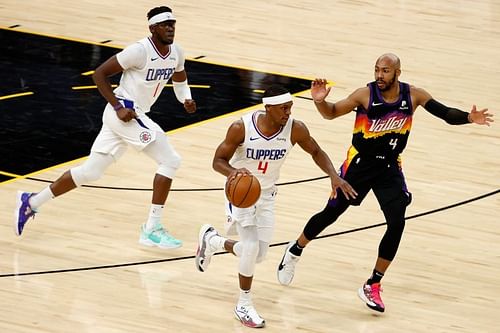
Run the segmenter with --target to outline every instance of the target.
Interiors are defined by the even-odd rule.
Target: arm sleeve
[[[132,68],[142,69],[146,64],[146,51],[143,45],[139,43],[134,43],[124,49],[116,55],[117,60],[120,65],[124,70]]]
[[[177,50],[178,58],[178,63],[175,69],[175,72],[180,72],[184,70],[185,58],[184,52],[182,48],[179,45],[175,44],[174,44]]]
[[[451,108],[444,105],[440,103],[433,99],[431,99],[423,106],[427,111],[433,115],[444,120],[449,124],[454,125],[460,125],[470,123],[469,117],[469,113],[460,110],[455,108]]]

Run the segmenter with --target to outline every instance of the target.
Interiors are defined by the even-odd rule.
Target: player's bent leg
[[[51,185],[51,189],[42,191],[42,201],[38,196],[34,203],[38,202],[40,204],[48,200],[53,196],[57,196],[65,193],[86,182],[90,182],[99,179],[102,175],[107,167],[114,162],[112,155],[92,152],[87,160],[81,165],[72,169],[68,172],[66,172],[55,182]],[[17,236],[21,235],[29,219],[34,217],[37,212],[36,205],[32,206],[30,202],[38,194],[19,191],[17,194],[14,221],[14,231]],[[43,192],[47,190],[49,192]]]
[[[158,167],[153,186],[154,190],[153,197],[153,204],[159,204],[163,205],[167,197],[170,190],[170,184],[175,175],[176,171],[180,167],[181,158],[169,143],[167,138],[164,133],[157,131],[155,140],[149,143],[143,150],[144,153],[158,163]],[[157,222],[151,230],[151,226],[142,225],[139,241],[140,244],[148,246],[156,246],[163,249],[170,249],[177,248],[182,246],[182,241],[177,239],[166,230],[162,224]],[[162,181],[162,179],[169,181]]]
[[[211,244],[210,240],[214,237],[219,236],[216,230],[209,224],[204,224],[200,229],[198,239],[198,246],[195,257],[195,264],[197,268],[200,272],[206,271],[213,255],[217,250],[217,248]]]
[[[162,133],[157,133],[155,141],[152,142],[146,146],[143,150],[144,153],[157,162],[158,166],[157,173],[168,178],[173,179],[177,170],[180,166],[181,162],[181,156],[177,153],[169,142],[168,138]]]
[[[107,154],[96,152],[91,152],[91,153],[87,160],[81,165],[71,169],[70,171],[71,177],[75,185],[79,187],[86,183],[89,183],[97,180],[101,178],[108,167],[116,161],[111,154]]]

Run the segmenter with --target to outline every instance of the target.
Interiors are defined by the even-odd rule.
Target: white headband
[[[290,93],[288,91],[287,93],[275,96],[270,97],[266,97],[262,98],[262,101],[264,105],[276,105],[286,103],[292,101],[292,97]]]
[[[151,17],[148,21],[149,25],[153,25],[161,22],[168,21],[174,21],[176,20],[172,13],[170,12],[163,12]]]

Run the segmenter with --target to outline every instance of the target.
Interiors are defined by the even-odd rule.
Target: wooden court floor
[[[296,237],[309,217],[322,208],[329,193],[327,180],[310,180],[323,175],[307,155],[295,147],[282,170],[280,182],[306,181],[279,187],[276,211],[277,221],[274,242],[266,260],[257,267],[252,296],[259,313],[267,320],[266,332],[499,332],[500,266],[499,187],[500,183],[499,78],[500,70],[500,5],[495,1],[293,1],[206,1],[170,1],[178,20],[176,40],[185,49],[187,58],[203,56],[205,61],[306,78],[323,77],[336,82],[329,100],[334,101],[373,80],[373,64],[380,54],[393,51],[402,58],[402,80],[426,89],[440,102],[469,111],[472,104],[489,108],[498,117],[492,127],[448,125],[419,108],[416,113],[412,133],[403,158],[403,167],[414,201],[406,213],[409,217],[398,255],[384,278],[384,300],[387,310],[381,315],[372,312],[357,298],[356,290],[369,275],[375,260],[377,248],[384,226],[352,231],[384,222],[374,197],[369,195],[360,207],[352,208],[324,233],[329,236],[312,242],[303,255],[291,287],[279,286],[275,271],[286,242]],[[185,243],[181,249],[170,251],[143,248],[137,244],[139,229],[149,210],[151,180],[156,168],[146,157],[130,150],[95,185],[104,188],[81,188],[45,205],[20,238],[13,235],[12,222],[16,190],[37,191],[47,185],[24,177],[54,180],[60,173],[82,161],[72,161],[0,184],[0,332],[207,332],[248,332],[231,314],[237,298],[237,260],[226,253],[215,256],[207,273],[196,271],[193,258],[200,224],[210,223],[222,230],[224,218],[222,190],[206,191],[222,187],[224,179],[210,168],[212,155],[230,123],[240,116],[239,112],[171,132],[170,139],[183,160],[168,201],[165,225]],[[114,45],[125,46],[147,35],[145,12],[161,3],[150,1],[20,1],[4,0],[0,2],[0,26],[94,42],[111,40]],[[351,140],[353,114],[330,122],[322,119],[308,99],[295,98],[293,116],[305,122],[316,139],[339,167]]]

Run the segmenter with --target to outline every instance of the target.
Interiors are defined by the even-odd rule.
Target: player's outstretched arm
[[[411,91],[415,101],[416,105],[422,105],[428,112],[452,125],[459,125],[471,123],[490,126],[490,123],[493,122],[493,114],[489,113],[487,108],[479,110],[476,109],[476,105],[473,105],[470,112],[466,112],[455,108],[449,107],[435,100],[428,92],[423,89],[412,86]]]
[[[350,112],[362,103],[362,97],[368,88],[362,88],[358,89],[346,98],[335,103],[327,102],[325,99],[328,95],[332,87],[327,87],[327,79],[314,79],[311,84],[311,95],[317,109],[324,118],[330,120],[346,114]]]

